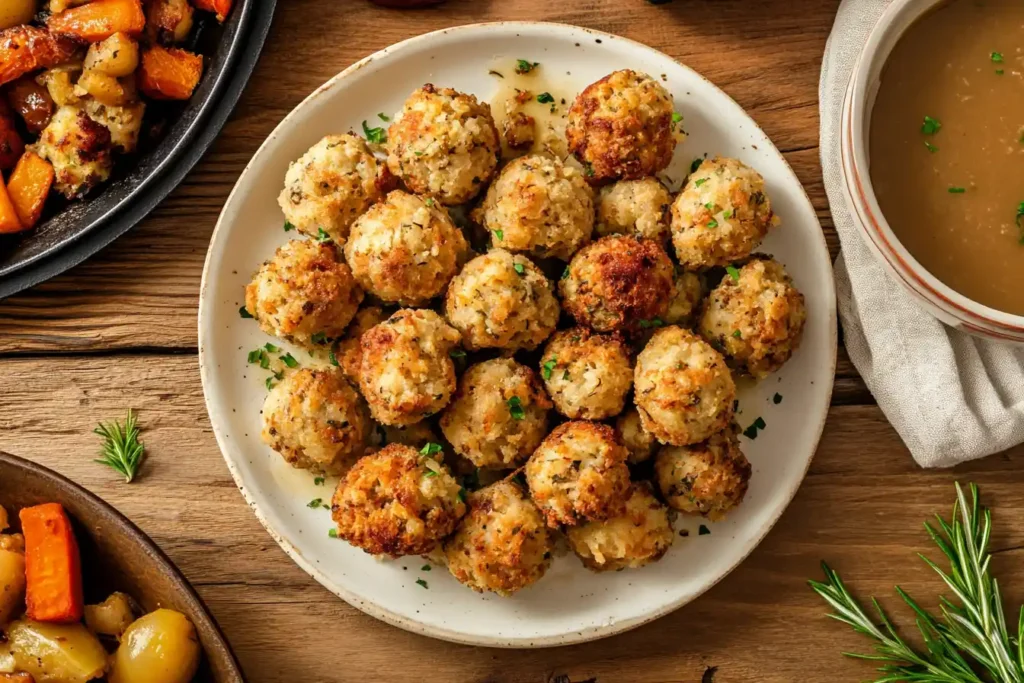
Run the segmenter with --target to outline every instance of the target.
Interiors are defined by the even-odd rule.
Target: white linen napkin
[[[1024,349],[977,339],[943,325],[920,308],[875,258],[854,225],[841,189],[840,126],[842,104],[855,61],[876,21],[890,0],[843,0],[825,51],[820,81],[821,157],[825,185],[842,251],[835,265],[839,313],[843,326],[847,351],[878,403],[919,464],[924,467],[946,467],[999,452],[1024,441]]]

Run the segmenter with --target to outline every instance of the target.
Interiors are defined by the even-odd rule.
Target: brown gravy
[[[929,272],[955,290],[982,305],[1024,316],[1024,217],[1017,214],[1024,206],[1024,3],[1020,0],[951,0],[919,20],[901,37],[886,64],[872,115],[870,134],[870,172],[874,189],[885,218],[904,246]],[[937,121],[941,128],[927,122],[925,116]]]

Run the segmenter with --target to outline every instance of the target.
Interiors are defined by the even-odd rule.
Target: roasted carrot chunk
[[[186,100],[191,96],[202,75],[203,57],[178,48],[166,48],[154,44],[143,55],[138,78],[138,84],[143,93],[154,99],[173,100]]]
[[[10,197],[0,178],[0,234],[8,234],[22,231],[24,228],[21,223]]]
[[[16,27],[0,31],[0,86],[35,70],[54,66],[71,58],[77,47],[73,41],[53,35],[45,29],[26,25]]]
[[[233,0],[194,0],[194,4],[196,8],[214,13],[220,22],[224,22],[232,7]]]
[[[79,552],[71,524],[62,506],[55,502],[22,509],[19,514],[25,541],[27,615],[30,619],[45,622],[69,623],[81,620],[83,615],[82,579]]]
[[[140,0],[94,0],[93,2],[66,10],[49,18],[47,25],[51,33],[63,36],[67,36],[91,43],[102,41],[114,34],[120,32],[136,37],[141,34],[145,27],[145,17]]]
[[[21,224],[25,230],[34,227],[39,220],[54,180],[54,171],[50,163],[29,150],[19,160],[9,179],[7,190]]]

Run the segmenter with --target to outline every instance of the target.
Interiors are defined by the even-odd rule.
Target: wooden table
[[[222,460],[205,413],[196,357],[196,298],[207,244],[220,208],[247,160],[282,117],[319,84],[354,61],[403,38],[457,24],[512,19],[574,23],[641,40],[696,68],[737,100],[777,143],[809,191],[833,252],[838,250],[818,167],[818,66],[839,0],[679,0],[657,7],[641,0],[452,0],[438,9],[399,12],[380,9],[362,0],[282,0],[267,47],[246,95],[211,152],[177,191],[139,227],[95,258],[63,276],[0,304],[0,448],[59,470],[111,502],[151,535],[189,577],[222,625],[251,681],[258,683],[310,681],[508,682],[541,683],[566,674],[572,681],[699,682],[707,667],[718,667],[715,682],[859,681],[870,676],[870,667],[841,658],[838,652],[864,646],[860,637],[824,617],[824,605],[804,584],[827,558],[863,594],[891,596],[896,581],[931,605],[939,584],[915,557],[915,551],[931,551],[920,522],[950,504],[954,479],[977,481],[996,510],[995,567],[1014,606],[1024,597],[1024,572],[1015,572],[1024,544],[1024,478],[1016,464],[1022,448],[953,471],[925,472],[917,468],[842,351],[828,424],[808,477],[783,518],[747,561],[706,595],[668,617],[629,633],[592,644],[539,651],[505,651],[457,646],[416,636],[377,622],[329,594],[290,561],[258,523],[237,491]],[[128,406],[138,410],[150,455],[142,480],[127,486],[94,462],[98,439],[90,431],[99,420],[121,417]]]

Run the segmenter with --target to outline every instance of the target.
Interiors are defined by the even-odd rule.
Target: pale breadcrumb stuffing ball
[[[531,498],[541,511],[550,527],[571,526],[591,520],[601,520],[618,515],[624,510],[630,484],[626,450],[613,429],[607,425],[585,421],[571,421],[558,426],[544,440],[527,462],[525,472]]]
[[[647,482],[633,483],[624,513],[601,521],[591,521],[567,530],[566,535],[570,546],[586,567],[596,572],[638,568],[659,560],[667,552],[674,539],[674,535],[667,508],[655,498]]]
[[[649,177],[636,180],[622,180],[601,188],[597,198],[595,233],[602,237],[611,234],[625,234],[652,240],[663,246],[667,245],[670,235],[669,219],[672,197],[663,184],[655,178]]]
[[[473,218],[491,233],[493,245],[508,250],[529,252],[540,257],[567,260],[582,246],[589,242],[593,231],[594,215],[593,193],[578,170],[563,164],[559,158],[545,155],[529,155],[518,158],[505,166],[489,189],[482,204],[473,211]]]
[[[565,309],[581,324],[602,332],[617,331],[631,331],[660,324],[667,310],[673,290],[673,265],[663,248],[654,242],[624,235],[612,235],[601,239],[582,249],[572,258],[566,276],[560,279],[559,286]]]
[[[286,219],[300,232],[313,237],[322,237],[321,230],[339,245],[343,245],[348,237],[350,228],[357,217],[383,196],[382,188],[390,182],[385,167],[377,161],[363,139],[351,133],[340,135],[329,135],[320,140],[296,161],[291,163],[285,176],[284,188],[277,199]]]
[[[82,196],[109,179],[114,167],[113,142],[110,130],[78,107],[67,105],[58,108],[51,118],[45,129],[41,131],[36,142],[26,148],[51,163],[54,172],[53,189],[70,199]]]
[[[449,88],[437,88],[431,84],[427,84],[410,95],[388,129],[388,166],[414,193],[433,196],[445,205],[461,204],[473,198],[487,185],[496,169],[501,150],[499,136],[488,104],[479,102],[475,97]]]
[[[294,467],[320,474],[341,475],[365,452],[372,429],[372,422],[365,401],[347,382],[339,370],[301,368],[287,373],[283,380],[271,389],[265,400],[262,412],[262,440]]]
[[[633,465],[648,461],[658,445],[654,435],[643,428],[638,410],[635,406],[629,408],[616,419],[615,426],[624,444],[629,452],[628,462]]]
[[[337,525],[339,537],[373,555],[400,556],[426,554],[432,551],[442,539],[452,533],[466,511],[461,487],[444,465],[408,446],[392,443],[376,453],[363,457],[349,471],[339,484],[332,501],[332,517]]]
[[[664,322],[670,325],[677,325],[688,327],[693,323],[703,297],[703,281],[697,273],[676,267],[673,280],[673,293],[667,310],[664,316]]]
[[[453,223],[446,210],[429,197],[425,199],[396,190],[359,217],[352,226],[350,237],[344,248],[345,257],[355,277],[364,288],[384,301],[409,306],[420,305],[441,294],[457,271],[460,256],[470,248],[462,233]]]
[[[503,596],[508,596],[536,582],[544,575],[551,563],[553,544],[550,534],[539,511],[517,484],[510,480],[503,480],[470,494],[467,502],[469,510],[453,535],[444,542],[444,551],[449,571],[460,582],[478,592],[491,591]]]
[[[450,323],[461,332],[464,346],[468,349],[498,348],[507,350],[534,349],[554,331],[560,314],[559,306],[553,292],[553,284],[527,256],[514,255],[503,249],[495,249],[470,261],[452,281],[445,298],[445,314]]]
[[[594,333],[582,326],[556,332],[546,346],[541,357],[541,374],[547,391],[559,412],[572,419],[602,420],[615,415],[622,411],[633,380],[633,370],[628,346],[619,334],[605,335]]]
[[[360,388],[369,405],[374,419],[386,425],[409,425],[441,410],[448,402],[456,387],[455,369],[448,352],[459,342],[459,333],[432,310],[403,309],[361,335],[362,359],[359,377]]]
[[[551,403],[532,370],[507,357],[482,362],[468,368],[459,381],[457,393],[441,417],[440,428],[457,453],[482,468],[512,468],[522,464],[537,447],[547,433],[547,416]]]
[[[568,112],[566,135],[569,150],[587,170],[588,180],[594,184],[622,178],[635,179],[653,175],[669,166],[677,143],[684,138],[675,133],[676,124],[673,120],[674,106],[672,95],[659,83],[649,75],[626,69],[614,72],[587,87],[579,94]]]
[[[362,358],[361,335],[370,329],[388,318],[388,314],[380,306],[368,306],[359,309],[352,321],[346,329],[343,338],[336,344],[334,352],[334,360],[352,384],[358,385],[358,379]]]
[[[245,308],[256,320],[263,332],[309,347],[315,345],[313,339],[335,338],[341,336],[355,314],[364,296],[363,290],[354,279],[348,265],[341,260],[332,246],[305,240],[292,240],[279,248],[273,257],[262,265],[245,291]]]
[[[655,459],[655,477],[658,487],[669,506],[682,512],[700,514],[713,521],[723,518],[726,513],[741,503],[747,491],[751,472],[751,465],[740,449],[736,429],[729,427],[705,441],[690,446],[676,447],[667,446],[660,449]]]
[[[782,367],[800,345],[806,317],[806,312],[803,295],[795,288],[789,275],[781,264],[770,258],[755,258],[735,271],[729,272],[711,293],[704,306],[699,326],[700,333],[710,342],[725,353],[731,363],[758,379],[762,379]]]
[[[635,400],[644,429],[653,434],[660,442],[675,445],[686,445],[702,441],[729,425],[733,419],[736,389],[733,379],[722,355],[697,335],[677,326],[670,326],[657,331],[638,356],[634,376]]]
[[[725,265],[746,258],[759,245],[770,229],[778,223],[765,190],[764,179],[758,172],[735,159],[716,157],[703,161],[696,171],[691,174],[682,190],[673,203],[671,214],[672,239],[678,260],[685,268],[698,269]]]

